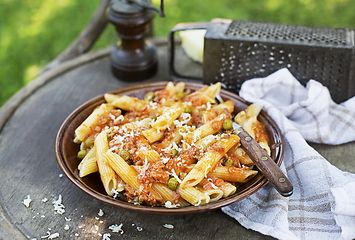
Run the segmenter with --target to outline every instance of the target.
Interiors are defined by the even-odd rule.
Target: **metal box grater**
[[[317,80],[329,89],[333,100],[338,103],[342,102],[355,95],[355,61],[354,30],[300,26],[220,19],[215,19],[205,25],[207,30],[204,40],[203,82],[207,84],[218,81],[222,82],[226,89],[238,93],[243,82],[251,78],[264,77],[282,68],[288,68],[293,75],[304,85],[311,79]]]

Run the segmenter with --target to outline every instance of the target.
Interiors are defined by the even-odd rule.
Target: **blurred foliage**
[[[2,0],[0,11],[0,106],[19,89],[36,77],[40,69],[57,56],[77,37],[89,21],[99,2],[91,0],[82,1],[76,0],[45,1],[35,0]],[[164,4],[166,17],[161,19],[157,14],[154,20],[154,36],[166,37],[171,29],[179,22],[204,22],[209,21],[213,18],[227,18],[231,19],[313,26],[355,29],[355,0],[296,0],[292,1],[282,0],[256,0],[252,1],[246,0],[196,0],[192,1],[180,0],[165,0]],[[118,40],[113,27],[109,25],[95,45],[93,50],[111,45]],[[159,6],[160,0],[151,0],[155,6]]]

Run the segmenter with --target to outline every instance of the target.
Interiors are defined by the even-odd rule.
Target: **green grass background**
[[[78,35],[87,24],[99,3],[99,0],[62,0],[54,1],[32,0],[1,0],[0,9],[0,106],[4,104],[13,94],[36,77],[41,68],[63,51]],[[166,18],[160,18],[157,14],[154,20],[154,35],[160,37],[166,37],[172,27],[181,22],[204,22],[209,21],[213,18],[228,18],[233,19],[313,26],[355,29],[355,0],[349,0],[217,0],[164,0]],[[91,51],[114,44],[117,40],[113,26],[109,25]],[[153,5],[158,6],[160,0],[152,0]]]

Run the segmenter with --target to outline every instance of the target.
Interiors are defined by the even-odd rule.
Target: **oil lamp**
[[[119,79],[125,81],[140,81],[152,77],[156,73],[158,66],[156,48],[153,43],[145,39],[146,36],[149,30],[149,26],[154,17],[156,11],[162,17],[164,17],[163,4],[163,0],[161,0],[160,9],[157,8],[151,5],[150,0],[113,0],[107,14],[108,21],[114,25],[117,35],[120,37],[121,41],[114,45],[111,50],[111,69],[114,76]]]

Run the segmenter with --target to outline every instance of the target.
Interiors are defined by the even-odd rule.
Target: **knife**
[[[270,182],[271,182],[275,189],[283,196],[287,197],[292,195],[293,191],[293,187],[291,183],[278,166],[274,161],[258,143],[237,123],[233,122],[233,127],[234,133],[240,137],[240,141],[242,146],[247,153],[258,168],[266,178]]]

